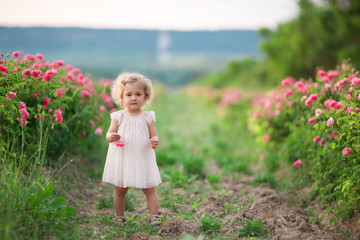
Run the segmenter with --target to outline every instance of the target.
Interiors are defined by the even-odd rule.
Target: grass
[[[260,220],[255,218],[256,219],[250,220],[246,220],[245,222],[241,223],[241,225],[243,228],[239,230],[239,236],[244,237],[266,237],[270,232],[270,231],[264,223]]]

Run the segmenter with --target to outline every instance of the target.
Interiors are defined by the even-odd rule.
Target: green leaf
[[[55,216],[56,217],[71,217],[76,215],[78,211],[77,209],[70,207],[64,207],[60,208],[56,211]]]
[[[54,209],[54,210],[59,208],[62,207],[63,204],[65,203],[67,199],[63,197],[57,197],[53,199],[49,202],[48,207],[50,209]]]
[[[53,190],[54,188],[52,184],[48,185],[48,186],[44,188],[44,192],[41,195],[41,200],[45,200],[49,199],[52,194],[53,194]]]

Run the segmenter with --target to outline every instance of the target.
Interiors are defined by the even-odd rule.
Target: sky
[[[2,9],[0,16],[0,26],[19,27],[40,26],[63,27],[106,28],[123,29],[148,29],[171,30],[211,30],[234,29],[251,29],[255,30],[264,27],[274,29],[279,23],[288,21],[296,16],[299,10],[296,0],[125,0],[36,0],[0,0],[0,5]]]

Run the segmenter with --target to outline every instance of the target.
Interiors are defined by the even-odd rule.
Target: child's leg
[[[114,202],[115,212],[117,216],[124,216],[125,208],[125,200],[126,194],[128,190],[128,188],[124,188],[116,187],[115,190]]]
[[[150,213],[150,217],[152,215],[158,215],[159,202],[157,193],[155,188],[148,188],[146,189],[142,189],[146,196],[149,209]]]

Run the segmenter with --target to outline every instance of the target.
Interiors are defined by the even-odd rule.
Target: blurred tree
[[[262,50],[265,54],[264,61],[261,63],[269,81],[276,82],[288,75],[296,77],[311,77],[314,73],[314,67],[319,66],[326,68],[330,68],[339,63],[344,59],[351,58],[352,64],[359,68],[360,64],[360,0],[322,0],[320,4],[316,4],[310,0],[300,0],[298,4],[300,8],[299,16],[295,19],[289,22],[279,25],[275,32],[268,29],[261,29],[259,32],[263,38]]]

